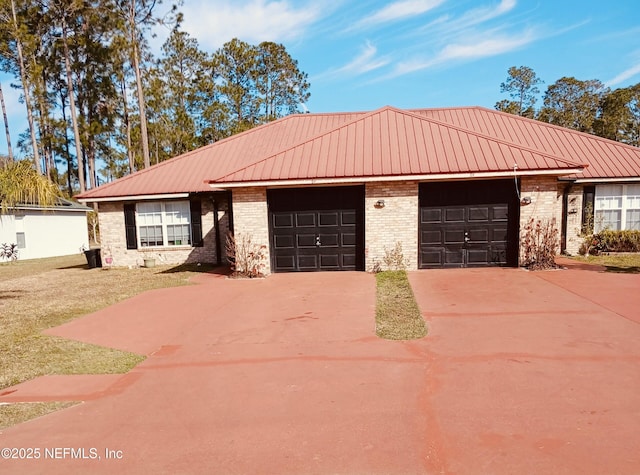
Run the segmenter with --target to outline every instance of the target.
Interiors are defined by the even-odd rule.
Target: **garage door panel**
[[[355,228],[357,221],[357,213],[354,211],[343,211],[341,214],[341,225],[344,226],[352,226]]]
[[[319,234],[320,241],[323,248],[330,247],[339,247],[340,243],[338,234],[325,234],[321,233],[323,234]]]
[[[339,226],[338,212],[322,212],[318,214],[319,218],[318,226],[322,227],[325,226]]]
[[[289,270],[294,270],[296,266],[296,257],[293,255],[280,255],[275,257],[277,268],[284,270],[288,269]]]
[[[296,219],[295,219],[297,227],[316,227],[316,213],[295,213]]]
[[[433,230],[423,230],[421,233],[421,241],[423,245],[431,246],[435,245],[439,245],[443,244],[443,233],[441,229],[435,229]]]
[[[308,255],[298,255],[297,264],[298,262],[298,268],[302,270],[305,269],[316,269],[318,266],[318,256],[314,254]]]
[[[454,208],[444,208],[444,218],[443,223],[461,223],[465,222],[465,209],[461,207]]]
[[[465,230],[462,228],[450,229],[444,228],[444,235],[443,244],[448,245],[460,245],[464,244],[465,240]]]
[[[467,263],[470,265],[475,265],[479,264],[486,265],[487,262],[490,262],[490,253],[489,249],[483,248],[485,249],[474,249],[472,248],[467,250]]]
[[[444,264],[448,266],[454,265],[459,267],[463,264],[464,260],[464,249],[453,249],[449,248],[444,251]]]
[[[293,228],[294,224],[294,218],[292,213],[280,213],[278,214],[274,214],[273,219],[273,228]]]
[[[342,233],[341,235],[342,243],[342,247],[355,247],[357,243],[357,237],[355,233]]]
[[[421,208],[421,222],[426,224],[427,223],[441,223],[443,214],[441,208]]]
[[[336,269],[340,267],[340,256],[337,254],[333,254],[329,255],[320,255],[320,269],[327,269],[332,268]]]
[[[491,239],[490,240],[491,229],[483,228],[474,228],[469,229],[468,233],[469,243],[488,243]]]
[[[468,213],[469,217],[468,218],[469,222],[488,222],[490,218],[489,219],[490,214],[490,210],[488,206],[484,206],[480,207],[469,207]]]
[[[276,249],[293,249],[295,241],[293,235],[275,235],[274,238],[274,245]]]
[[[297,248],[316,248],[316,234],[315,233],[311,234],[296,234]]]
[[[508,222],[508,207],[509,206],[506,205],[502,206],[495,206],[492,208],[493,214],[492,221],[495,222]]]
[[[519,204],[512,180],[478,180],[480,181],[424,183],[420,185],[419,264],[420,268],[506,265],[517,265],[518,255]]]
[[[354,186],[352,187],[329,187],[293,188],[267,191],[271,228],[272,269],[276,272],[281,271],[357,270],[364,270],[364,186]]]
[[[357,255],[354,253],[350,254],[346,253],[348,254],[342,254],[341,259],[342,257],[342,267],[345,268],[356,270],[357,264]]]
[[[496,227],[492,228],[492,234],[491,238],[492,242],[501,242],[506,243],[508,239],[508,228],[506,227]]]

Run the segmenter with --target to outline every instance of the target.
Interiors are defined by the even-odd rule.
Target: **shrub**
[[[581,254],[587,254],[597,255],[603,252],[640,252],[640,231],[636,230],[625,230],[619,231],[605,230],[596,234],[586,237],[580,249]]]
[[[266,246],[254,243],[251,235],[242,234],[237,237],[229,233],[226,239],[226,246],[225,246],[227,258],[234,276],[239,277],[255,278],[264,276],[264,269],[266,265]]]
[[[534,220],[532,217],[524,228],[524,234],[522,240],[522,265],[529,269],[536,270],[553,268],[557,267],[555,263],[555,257],[557,253],[559,241],[559,235],[555,218],[551,220]]]
[[[404,256],[401,241],[396,241],[394,248],[390,250],[384,247],[385,255],[383,261],[386,267],[386,270],[406,270],[408,263]]]
[[[0,260],[14,261],[18,259],[19,252],[18,245],[14,243],[4,243],[0,245]]]

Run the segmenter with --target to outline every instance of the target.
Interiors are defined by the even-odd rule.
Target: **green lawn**
[[[628,254],[620,254],[591,256],[576,256],[572,259],[583,262],[605,266],[608,272],[631,273],[640,273],[640,253],[630,253]]]
[[[385,271],[376,274],[377,291],[376,308],[376,332],[379,337],[392,340],[408,340],[421,338],[427,335],[426,325],[417,304],[405,271]]]

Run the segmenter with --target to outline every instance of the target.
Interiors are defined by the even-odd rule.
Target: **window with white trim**
[[[136,207],[137,217],[136,221],[140,247],[168,246],[191,245],[190,206],[189,201],[177,201],[175,202],[150,202],[138,203]]]
[[[640,230],[640,184],[616,185],[600,185],[596,187],[595,200],[595,204],[594,229],[596,233],[606,229],[615,230]]]

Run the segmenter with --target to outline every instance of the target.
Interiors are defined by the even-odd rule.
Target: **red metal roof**
[[[372,112],[292,115],[174,158],[79,195],[82,200],[210,191],[209,181],[222,187],[232,184],[326,178],[335,180],[346,179],[462,174],[512,171],[516,163],[519,171],[537,171],[552,174],[589,165],[582,176],[591,178],[626,177],[640,177],[640,149],[590,135],[479,107],[438,109],[400,110],[388,106]]]
[[[588,134],[534,120],[480,107],[462,107],[458,108],[427,109],[413,110],[414,113],[445,122],[538,150],[542,152],[564,157],[572,157],[589,165],[579,177],[580,179],[625,178],[640,177],[640,148],[635,147]]]
[[[519,171],[569,169],[575,169],[583,166],[580,162],[511,143],[416,114],[389,107],[384,108],[356,118],[320,135],[311,138],[238,170],[211,180],[222,185],[226,183],[337,178],[431,175],[492,172],[511,172],[516,164]]]

